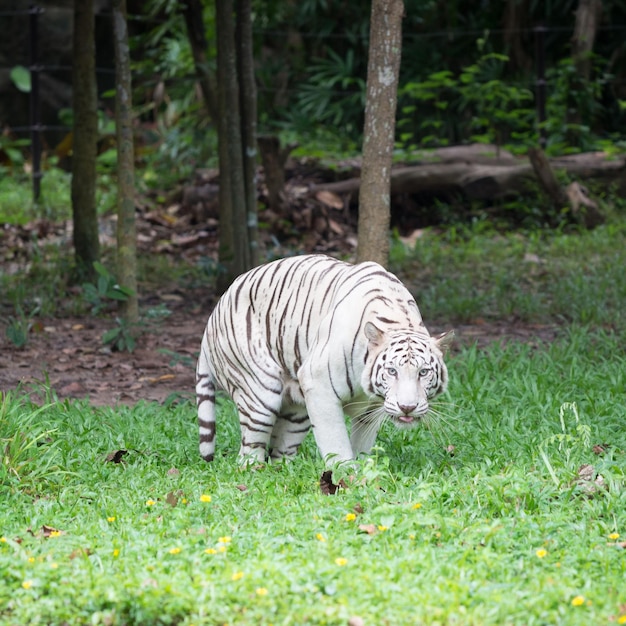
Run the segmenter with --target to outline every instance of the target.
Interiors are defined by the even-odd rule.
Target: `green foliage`
[[[296,132],[305,136],[318,127],[328,127],[340,132],[342,136],[358,137],[362,131],[365,102],[365,80],[358,75],[357,67],[359,64],[352,49],[348,50],[344,58],[328,47],[325,56],[312,61],[308,66],[309,75],[307,82],[302,85],[298,92],[296,106],[288,114]]]
[[[94,268],[98,276],[96,284],[84,283],[82,287],[84,300],[92,307],[91,312],[95,315],[109,307],[112,301],[119,302],[124,302],[133,294],[132,290],[119,284],[113,274],[100,262],[94,262]]]
[[[189,178],[197,168],[217,164],[217,138],[214,121],[209,119],[199,96],[195,79],[195,68],[180,3],[169,0],[150,0],[144,9],[154,20],[148,23],[152,26],[131,39],[131,46],[134,52],[133,81],[137,86],[136,108],[140,119],[150,122],[150,128],[144,130],[142,146],[137,155],[144,167],[141,182],[149,188],[173,184],[180,178]],[[207,61],[211,70],[215,71],[215,52],[214,11],[212,3],[205,3],[204,22],[208,40]]]
[[[5,333],[7,338],[15,347],[20,348],[25,347],[28,341],[28,336],[30,331],[33,326],[33,320],[40,311],[40,306],[37,306],[27,315],[18,302],[15,307],[15,316],[9,316],[6,322],[6,326]]]
[[[28,494],[37,490],[38,481],[53,482],[63,473],[58,466],[59,459],[53,437],[58,430],[50,424],[47,415],[53,405],[47,404],[37,407],[21,397],[6,393],[0,393],[0,448],[2,452],[2,461],[0,465],[0,494],[18,490]]]
[[[322,496],[318,483],[322,465],[310,436],[295,460],[241,471],[236,462],[239,432],[231,404],[220,400],[217,459],[209,466],[198,458],[194,406],[189,402],[166,408],[153,404],[97,408],[82,402],[48,404],[40,409],[24,399],[5,397],[0,420],[0,438],[37,440],[21,457],[30,459],[26,466],[12,460],[20,479],[5,472],[0,483],[0,562],[2,619],[8,623],[151,624],[345,624],[359,616],[367,624],[588,624],[617,623],[625,604],[623,551],[618,544],[626,533],[625,462],[626,433],[621,396],[625,383],[624,335],[576,329],[551,344],[493,346],[486,350],[463,349],[450,359],[450,393],[439,403],[430,428],[403,432],[384,427],[374,455],[358,463],[356,477],[334,496]],[[591,465],[605,487],[585,492],[577,485],[577,467]],[[541,456],[544,449],[556,474],[557,484]],[[594,451],[595,444],[604,444],[602,455]]]
[[[18,64],[11,69],[10,74],[11,81],[18,90],[25,93],[30,93],[31,89],[31,74],[29,69]]]
[[[547,151],[551,154],[564,154],[570,152],[582,152],[597,149],[600,138],[597,131],[598,123],[604,112],[602,101],[603,94],[613,77],[605,70],[608,62],[595,55],[591,57],[594,68],[594,79],[585,81],[581,78],[575,65],[571,58],[564,58],[547,72],[547,79],[550,86],[550,97],[547,102],[547,118],[545,125],[547,140]]]

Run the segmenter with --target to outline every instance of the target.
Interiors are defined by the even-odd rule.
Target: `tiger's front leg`
[[[342,402],[330,391],[323,388],[305,391],[306,404],[311,425],[317,446],[324,461],[329,466],[338,462],[353,460],[354,456],[349,437],[344,416]]]

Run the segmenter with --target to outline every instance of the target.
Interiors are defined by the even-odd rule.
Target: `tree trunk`
[[[298,144],[294,143],[281,147],[280,138],[276,135],[264,135],[258,137],[258,142],[263,169],[265,185],[267,188],[268,200],[267,200],[270,210],[278,216],[282,216],[285,210],[284,189],[286,180],[285,175],[285,164],[290,153],[296,148]]]
[[[219,99],[218,134],[220,173],[219,201],[220,205],[220,227],[219,260],[223,270],[218,276],[217,289],[221,294],[236,277],[251,267],[249,255],[244,167],[243,163],[240,106],[232,0],[215,0],[217,37],[217,73],[219,89]]]
[[[401,55],[402,20],[404,9],[402,0],[372,0],[368,64],[367,87],[363,148],[363,157],[359,204],[357,261],[375,261],[385,266],[388,262],[390,210],[390,179],[394,141],[398,75]]]
[[[219,110],[215,77],[209,70],[207,60],[207,43],[204,28],[202,0],[186,0],[182,8],[197,75],[206,105],[210,116],[214,123],[218,122]]]
[[[527,46],[523,39],[524,32],[527,28],[528,4],[528,0],[507,0],[504,10],[503,21],[503,39],[506,45],[505,52],[510,58],[510,64],[514,74],[516,74],[520,71],[528,74],[531,69],[533,64],[533,60],[531,55],[527,53]]]
[[[245,200],[247,216],[249,255],[248,261],[251,268],[259,264],[258,233],[258,215],[256,193],[257,142],[257,99],[254,66],[252,33],[251,0],[237,0],[236,36],[237,48],[237,63],[239,86],[243,163],[245,188]]]
[[[73,62],[73,99],[74,119],[71,193],[74,231],[73,238],[78,275],[89,280],[95,279],[94,261],[99,260],[100,255],[96,198],[96,165],[98,130],[97,125],[97,100],[95,64],[94,13],[93,0],[74,0]]]
[[[136,267],[136,234],[134,188],[134,155],[132,117],[131,75],[126,14],[126,0],[113,0],[113,22],[116,76],[116,119],[118,187],[117,254],[117,278],[120,285],[132,291],[132,295],[121,304],[123,318],[130,323],[135,323],[138,319],[137,272]]]
[[[591,78],[591,70],[592,66],[590,56],[592,51],[600,19],[602,8],[602,0],[579,0],[579,5],[576,11],[576,18],[572,43],[572,56],[580,78],[587,81]]]

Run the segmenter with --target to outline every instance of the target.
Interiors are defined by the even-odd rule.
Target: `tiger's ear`
[[[435,342],[440,351],[445,355],[454,341],[454,330],[450,330],[438,336],[435,340]]]
[[[364,332],[366,336],[371,343],[375,345],[379,345],[382,343],[384,334],[383,331],[378,328],[371,322],[367,322],[364,327]]]

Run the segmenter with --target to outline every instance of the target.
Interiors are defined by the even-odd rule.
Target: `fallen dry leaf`
[[[341,197],[335,193],[330,191],[324,190],[320,190],[315,193],[315,198],[320,202],[330,207],[335,209],[340,210],[344,208],[344,203]]]
[[[41,529],[40,533],[44,538],[48,538],[52,536],[58,536],[64,534],[64,531],[59,530],[53,527],[47,525],[43,525]]]
[[[169,492],[166,496],[165,500],[167,504],[168,504],[173,507],[176,507],[178,503],[178,496],[173,492]]]
[[[115,451],[108,454],[105,459],[106,462],[121,463],[124,456],[128,454],[128,450],[120,449]]]
[[[334,484],[332,480],[332,473],[329,469],[323,472],[323,473],[320,479],[320,487],[322,494],[327,495],[335,495],[339,489],[345,489],[347,486],[342,478],[338,484]]]
[[[359,530],[369,535],[373,535],[377,533],[378,529],[376,525],[374,524],[360,524],[358,527]]]

